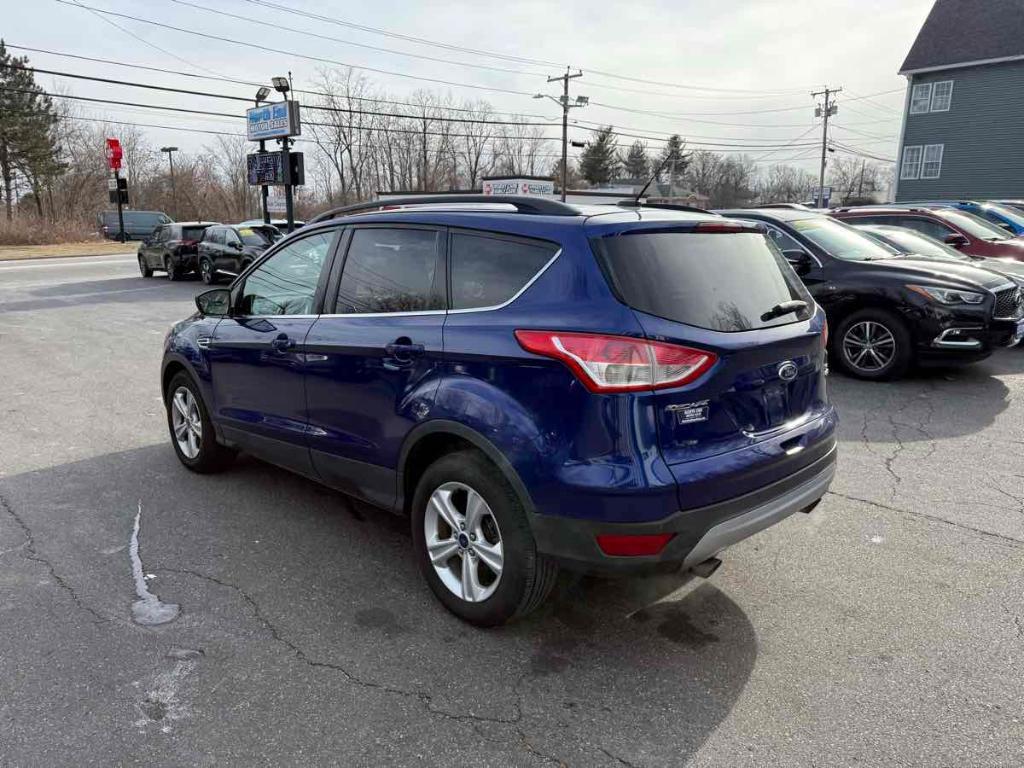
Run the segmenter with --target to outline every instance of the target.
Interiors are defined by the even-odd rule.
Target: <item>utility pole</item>
[[[824,208],[824,198],[825,176],[829,117],[837,113],[837,107],[832,97],[841,92],[843,88],[831,89],[827,87],[821,92],[812,92],[812,97],[824,96],[824,105],[816,108],[814,116],[823,118],[823,130],[819,184],[818,199],[818,208]]]
[[[569,110],[573,108],[586,106],[589,102],[589,98],[584,96],[577,96],[574,103],[569,102],[569,80],[582,77],[582,70],[577,70],[574,74],[568,66],[564,75],[546,78],[548,82],[563,81],[563,94],[559,99],[543,94],[536,94],[533,98],[548,98],[561,105],[563,114],[562,123],[561,199],[564,203],[566,199],[567,173],[567,154],[568,144],[567,130]]]
[[[174,216],[175,220],[180,219],[177,204],[175,178],[173,159],[173,154],[179,148],[172,146],[161,147],[161,152],[167,153],[169,161],[171,186],[172,190],[172,204],[174,212]]]

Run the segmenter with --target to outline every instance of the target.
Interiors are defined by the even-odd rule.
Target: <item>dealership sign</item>
[[[301,134],[301,126],[298,102],[292,101],[268,104],[248,109],[247,114],[247,140],[254,141],[282,138]]]
[[[554,180],[523,178],[512,178],[490,179],[484,178],[482,182],[482,190],[484,195],[554,195]]]

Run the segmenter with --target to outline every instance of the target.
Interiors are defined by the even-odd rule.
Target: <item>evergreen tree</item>
[[[676,134],[670,137],[663,148],[657,160],[658,165],[662,167],[658,180],[666,180],[673,185],[679,184],[684,176],[691,156],[685,152],[685,142],[680,135]]]
[[[612,125],[595,131],[595,139],[590,142],[581,154],[579,165],[581,174],[586,181],[593,185],[605,184],[612,180],[618,171],[619,161],[615,148],[615,138]]]
[[[650,173],[650,162],[646,150],[646,145],[638,139],[630,147],[622,162],[624,172],[625,176],[631,179],[642,180],[646,181]]]
[[[56,159],[57,151],[55,138],[57,117],[52,101],[35,82],[33,70],[27,69],[28,57],[14,57],[7,50],[0,39],[0,173],[7,220],[11,219],[13,214],[15,174],[25,178],[32,187],[38,209],[41,213],[41,196],[43,188],[62,170]]]

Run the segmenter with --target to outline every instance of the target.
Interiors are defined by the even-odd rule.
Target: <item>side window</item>
[[[919,145],[904,147],[900,176],[900,180],[915,180],[919,178],[921,170],[923,147]]]
[[[771,225],[767,225],[768,235],[773,243],[776,245],[781,252],[790,251],[800,251],[806,253],[807,249],[802,246],[799,242],[789,235]]]
[[[947,111],[950,110],[953,87],[953,81],[942,81],[934,83],[931,101],[931,112],[937,112]]]
[[[439,268],[438,247],[442,235],[439,231],[398,228],[356,228],[353,233],[344,264],[335,310],[339,314],[387,313],[445,309],[444,275]]]
[[[314,299],[320,276],[335,233],[331,232],[313,235],[293,242],[277,252],[246,277],[239,300],[239,312],[244,315],[303,315],[313,313]]]
[[[954,230],[936,221],[929,219],[914,217],[900,217],[891,222],[897,226],[913,230],[937,239],[943,241],[948,234],[953,234]]]
[[[523,288],[556,253],[559,248],[553,244],[535,243],[462,233],[452,235],[451,256],[452,309],[467,309],[497,306],[507,301]]]
[[[224,228],[222,232],[224,236],[224,240],[225,244],[230,245],[236,243],[241,244],[241,241],[237,234],[234,230],[229,228]]]
[[[910,107],[910,114],[921,114],[929,112],[931,107],[932,83],[913,85]]]
[[[224,245],[224,230],[220,227],[216,227],[211,237],[211,242],[220,245]]]

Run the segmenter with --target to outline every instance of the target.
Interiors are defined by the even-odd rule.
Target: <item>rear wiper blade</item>
[[[806,309],[808,305],[805,301],[799,300],[790,300],[776,305],[767,312],[761,315],[760,320],[766,322],[781,316],[793,313],[797,313]]]

